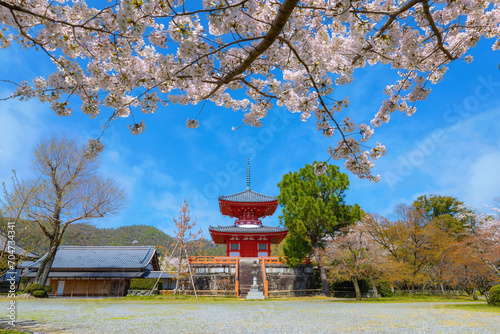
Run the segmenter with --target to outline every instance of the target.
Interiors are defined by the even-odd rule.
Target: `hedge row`
[[[148,278],[146,279],[133,279],[131,280],[130,289],[135,290],[152,290],[157,280],[158,279]],[[163,288],[163,282],[159,281],[157,286],[157,290],[162,290]]]
[[[37,298],[42,298],[46,297],[46,292],[42,290],[36,290],[32,292],[32,295]]]
[[[45,287],[38,283],[31,283],[25,288],[24,293],[29,293],[35,297],[38,298],[42,298],[47,297],[47,294],[53,290],[52,286],[49,285],[45,286]]]
[[[30,294],[37,290],[42,290],[44,289],[42,285],[38,283],[30,283],[32,284],[28,284],[24,291],[26,293],[30,293]]]

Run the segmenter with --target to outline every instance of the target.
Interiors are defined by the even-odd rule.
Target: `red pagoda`
[[[224,215],[237,218],[233,226],[225,226],[209,227],[209,231],[213,240],[217,244],[226,244],[226,256],[254,257],[271,256],[271,244],[278,244],[284,239],[288,232],[287,228],[277,227],[263,226],[260,218],[273,215],[277,207],[277,198],[265,195],[252,191],[250,187],[250,166],[248,161],[247,170],[247,185],[246,190],[232,195],[219,197],[220,212]]]

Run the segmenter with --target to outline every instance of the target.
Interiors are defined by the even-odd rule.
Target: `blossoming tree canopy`
[[[35,98],[48,102],[58,115],[68,115],[72,113],[69,103],[70,96],[79,96],[83,113],[95,118],[104,107],[113,110],[111,118],[133,116],[135,112],[154,113],[160,104],[176,103],[202,105],[208,100],[219,106],[244,111],[244,124],[260,126],[261,120],[274,105],[283,106],[307,120],[313,114],[319,130],[327,137],[336,136],[338,142],[329,149],[330,156],[335,160],[345,159],[346,168],[362,178],[378,179],[370,173],[374,160],[385,154],[385,147],[380,144],[366,146],[376,127],[389,121],[391,113],[398,111],[411,116],[415,111],[415,102],[426,98],[430,91],[429,84],[438,82],[447,70],[447,65],[454,60],[473,60],[465,53],[483,37],[496,39],[492,49],[499,49],[500,13],[498,1],[460,0],[449,1],[345,0],[205,0],[197,2],[178,0],[152,0],[94,1],[0,0],[0,45],[5,49],[14,41],[26,47],[34,47],[51,58],[57,70],[47,77],[37,77],[31,82],[18,83],[13,96],[23,99]],[[354,69],[378,63],[389,64],[398,71],[400,78],[383,90],[388,96],[370,122],[355,124],[350,117],[338,113],[349,105],[348,97],[336,95],[334,87],[351,83]],[[132,121],[130,129],[135,135],[145,130],[145,123]],[[187,120],[187,126],[193,128],[199,125],[197,118]]]

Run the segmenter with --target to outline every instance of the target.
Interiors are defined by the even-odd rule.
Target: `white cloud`
[[[464,197],[465,201],[474,205],[479,206],[483,204],[491,204],[494,200],[500,196],[500,150],[498,151],[482,155],[474,162],[470,168],[469,176],[469,181],[465,190]]]
[[[0,133],[0,181],[7,182],[11,175],[11,170],[16,170],[18,177],[22,178],[27,177],[30,172],[29,168],[32,157],[32,149],[41,136],[46,133],[51,126],[47,120],[48,108],[37,102],[25,102],[10,100],[1,102],[0,109],[2,123],[2,127]],[[6,93],[3,91],[0,95],[5,97]]]

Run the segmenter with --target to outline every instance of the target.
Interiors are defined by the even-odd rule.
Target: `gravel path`
[[[171,302],[151,301],[72,299],[52,299],[48,300],[18,300],[16,304],[18,321],[17,328],[46,333],[288,333],[336,333],[340,332],[363,333],[500,333],[500,317],[499,313],[473,312],[443,307],[443,303],[356,303],[334,302],[325,300],[273,301],[221,301],[209,302],[181,301]],[[8,301],[0,301],[4,305]]]

